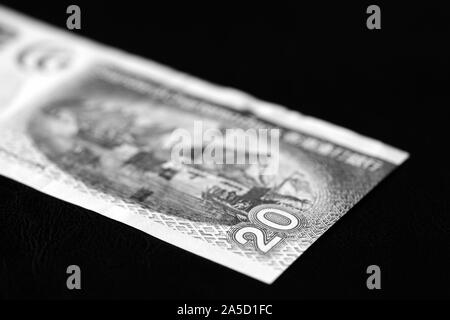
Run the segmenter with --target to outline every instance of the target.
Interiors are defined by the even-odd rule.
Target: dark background
[[[66,25],[68,4],[79,4],[82,14],[82,30],[73,32],[154,60],[215,83],[237,88],[256,96],[351,129],[410,152],[410,159],[379,185],[329,230],[272,285],[267,285],[166,243],[132,228],[89,211],[53,198],[4,177],[0,177],[0,298],[93,298],[216,299],[254,299],[365,298],[369,299],[416,298],[450,298],[450,245],[448,129],[450,94],[449,13],[440,5],[406,3],[396,7],[380,3],[382,30],[367,30],[367,4],[328,4],[321,2],[317,6],[217,4],[211,5],[175,4],[157,5],[152,2],[90,2],[1,1],[6,5],[62,28]],[[72,264],[80,265],[82,272],[82,291],[66,289],[66,267]],[[372,264],[380,265],[382,290],[368,290],[366,268]]]

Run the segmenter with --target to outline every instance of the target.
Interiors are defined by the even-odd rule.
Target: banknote
[[[49,195],[88,209],[143,231],[150,235],[269,284],[273,281],[358,201],[393,170],[408,158],[408,153],[354,132],[269,102],[265,102],[234,89],[221,87],[123,51],[105,46],[25,16],[0,6],[0,173]],[[244,136],[243,143],[230,146],[226,143],[232,129],[233,139]]]

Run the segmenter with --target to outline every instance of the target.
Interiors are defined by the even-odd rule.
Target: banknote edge
[[[52,32],[71,39],[77,42],[82,42],[96,51],[106,50],[115,60],[123,56],[127,59],[131,59],[150,68],[158,68],[169,77],[182,77],[181,90],[186,91],[185,84],[189,83],[188,90],[197,90],[199,95],[206,96],[211,100],[216,100],[220,97],[229,105],[238,109],[240,105],[255,105],[253,112],[265,118],[264,113],[272,122],[275,110],[283,121],[288,116],[295,117],[291,122],[296,123],[294,130],[300,121],[302,125],[302,130],[326,139],[393,163],[399,165],[409,157],[408,153],[385,144],[379,141],[362,135],[353,131],[314,117],[304,115],[296,111],[290,110],[282,106],[259,100],[241,91],[231,88],[224,87],[186,74],[142,57],[94,41],[62,30],[56,27],[17,12],[0,5],[0,10],[3,10],[28,23],[31,21],[41,28],[48,29]],[[107,217],[121,222],[152,235],[164,241],[225,266],[268,284],[273,283],[286,269],[280,272],[245,260],[241,262],[248,265],[254,264],[252,272],[246,271],[230,262],[229,257],[223,258],[223,253],[230,254],[226,251],[201,242],[173,231],[171,231],[177,240],[170,236],[166,237],[167,229],[159,235],[152,231],[144,231],[141,223],[132,224],[117,218],[112,218],[110,213],[105,213],[99,209],[94,210],[88,206],[64,198],[36,187],[32,184],[25,182],[23,178],[18,178],[5,173],[2,166],[0,170],[3,175],[23,183],[41,192],[49,194],[57,198],[99,213]],[[182,238],[186,238],[190,241],[194,240],[206,248],[203,255],[197,246],[193,251],[192,247],[186,245]],[[211,248],[221,251],[216,258],[209,257]],[[261,275],[252,273],[260,268],[265,270]],[[361,150],[361,144],[368,145],[365,150]],[[134,215],[125,212],[129,217],[135,219]],[[284,124],[284,126],[292,127],[292,123]],[[268,276],[262,274],[272,273]],[[142,73],[142,69],[136,72]],[[101,51],[96,53],[103,54]],[[136,65],[133,69],[137,69]]]

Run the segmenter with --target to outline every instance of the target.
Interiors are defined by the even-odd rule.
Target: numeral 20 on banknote
[[[246,246],[251,245],[257,250],[265,254],[278,245],[286,238],[286,234],[294,232],[305,225],[305,219],[303,216],[299,217],[282,206],[271,204],[263,204],[255,207],[250,210],[248,217],[251,223],[241,225],[231,231],[231,239],[241,246]]]

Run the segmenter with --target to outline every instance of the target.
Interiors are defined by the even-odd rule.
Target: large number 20
[[[282,240],[282,237],[276,236],[270,239],[266,239],[264,232],[259,229],[255,227],[249,226],[245,226],[236,231],[234,235],[234,239],[240,244],[245,245],[249,240],[245,238],[245,234],[253,234],[255,237],[255,244],[256,248],[264,253],[266,253]]]
[[[299,219],[294,215],[281,206],[271,205],[260,205],[253,208],[249,213],[249,220],[255,224],[255,226],[244,225],[236,230],[233,235],[235,241],[242,245],[246,245],[249,241],[253,240],[252,242],[256,249],[264,253],[266,253],[283,240],[283,237],[276,235],[270,238],[267,238],[263,230],[268,229],[277,232],[288,232],[299,225]],[[278,219],[274,220],[275,216],[289,223],[282,223]],[[248,235],[253,235],[251,239],[248,238]]]

